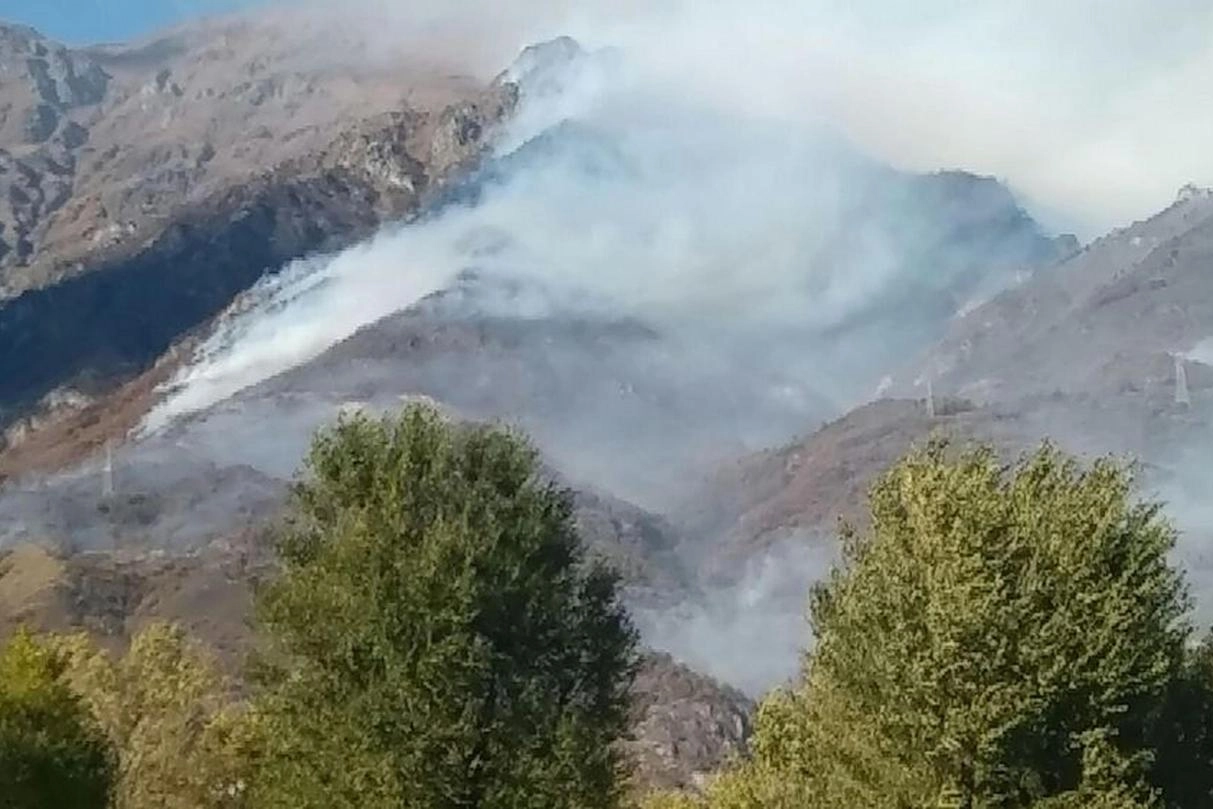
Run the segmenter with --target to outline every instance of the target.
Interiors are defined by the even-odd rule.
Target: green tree
[[[1034,803],[1032,809],[1161,809],[1158,794],[1143,783],[1132,756],[1124,754],[1114,746],[1109,730],[1104,729],[1082,734],[1081,782],[1076,789]]]
[[[1163,720],[1160,724],[1158,735],[1159,741],[1154,770],[1156,782],[1165,786],[1164,792],[1171,806],[1198,807],[1213,806],[1213,636],[1188,649],[1182,674],[1172,685]]]
[[[70,662],[66,675],[104,730],[117,754],[113,801],[114,809],[195,809],[236,805],[241,777],[239,757],[228,754],[224,743],[237,709],[231,704],[230,689],[210,654],[178,626],[155,622],[136,634],[124,656],[116,657],[99,650],[82,634],[58,642]]]
[[[0,651],[0,808],[9,809],[88,809],[107,806],[112,772],[110,749],[102,732],[62,677],[67,661],[50,645],[39,643],[28,633],[20,630]]]
[[[1008,471],[988,448],[957,452],[936,441],[893,467],[870,490],[871,526],[865,535],[844,531],[843,564],[813,592],[810,611],[815,640],[800,685],[764,703],[756,727],[753,762],[731,776],[733,796],[764,774],[781,774],[780,794],[817,807],[961,807],[1152,806],[1153,786],[1166,788],[1156,756],[1168,700],[1185,667],[1188,601],[1181,576],[1167,561],[1176,536],[1156,504],[1132,502],[1130,470],[1108,459],[1084,468],[1047,445]],[[766,801],[716,801],[714,806],[779,806],[770,795]]]
[[[500,429],[457,427],[431,408],[411,406],[392,419],[347,418],[317,437],[307,462],[307,475],[294,491],[292,517],[280,538],[281,576],[257,595],[260,626],[269,643],[256,670],[260,747],[250,795],[256,805],[302,807],[577,807],[615,807],[621,797],[623,761],[616,742],[627,730],[629,684],[635,667],[635,633],[618,601],[616,575],[584,556],[572,523],[570,497],[537,478],[537,455],[523,440]]]
[[[677,791],[659,791],[642,795],[634,802],[636,809],[705,809],[705,803],[697,796],[689,793]]]

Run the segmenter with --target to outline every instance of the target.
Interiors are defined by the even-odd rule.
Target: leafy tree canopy
[[[353,417],[318,435],[293,498],[293,516],[279,539],[282,576],[258,595],[258,616],[269,646],[259,666],[257,712],[262,746],[251,794],[258,805],[301,807],[611,807],[620,796],[622,764],[616,743],[627,728],[628,688],[635,664],[635,634],[618,601],[615,575],[585,558],[574,530],[569,496],[537,478],[537,455],[523,440],[503,430],[452,425],[431,407],[411,406],[393,419]]]
[[[1163,773],[1158,754],[1174,685],[1184,679],[1188,599],[1181,575],[1167,562],[1176,535],[1156,504],[1133,502],[1130,470],[1108,459],[1084,467],[1047,445],[1009,470],[986,448],[958,452],[936,441],[897,464],[871,489],[871,529],[863,536],[844,530],[844,562],[813,594],[810,613],[815,640],[798,687],[769,697],[759,712],[753,762],[720,781],[713,804],[728,808],[793,805],[828,807],[1149,807],[1178,789]],[[753,796],[765,784],[769,794]]]
[[[178,626],[155,622],[136,634],[125,654],[117,658],[96,648],[83,634],[55,641],[69,659],[67,677],[107,735],[116,753],[113,809],[199,809],[237,804],[243,759],[225,743],[240,712],[231,701],[231,689],[208,652]]]
[[[104,735],[62,677],[67,663],[63,655],[49,645],[37,642],[28,632],[20,631],[0,649],[0,807],[7,809],[100,809],[108,804],[112,773],[111,752]]]

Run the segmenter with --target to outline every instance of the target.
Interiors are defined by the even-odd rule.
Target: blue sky
[[[188,18],[232,10],[254,4],[255,0],[0,0],[0,20],[31,25],[50,37],[72,44],[80,44],[128,39]]]

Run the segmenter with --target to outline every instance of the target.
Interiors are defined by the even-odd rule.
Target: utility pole
[[[105,458],[103,468],[102,493],[102,497],[107,499],[113,497],[114,493],[113,460],[113,453],[112,440],[107,440],[105,446]]]
[[[926,409],[928,418],[934,419],[936,416],[936,411],[933,393],[933,384],[931,376],[929,374],[926,381],[927,387]]]
[[[1175,362],[1175,403],[1183,407],[1189,407],[1191,402],[1186,373],[1186,368],[1183,357],[1177,353],[1174,358]]]

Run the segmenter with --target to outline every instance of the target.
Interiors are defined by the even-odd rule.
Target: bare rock
[[[652,789],[699,789],[707,777],[723,765],[747,755],[755,705],[740,692],[682,665],[665,653],[654,653],[647,657],[634,685],[635,702],[634,737],[627,747],[637,763],[637,779],[644,787]]]

